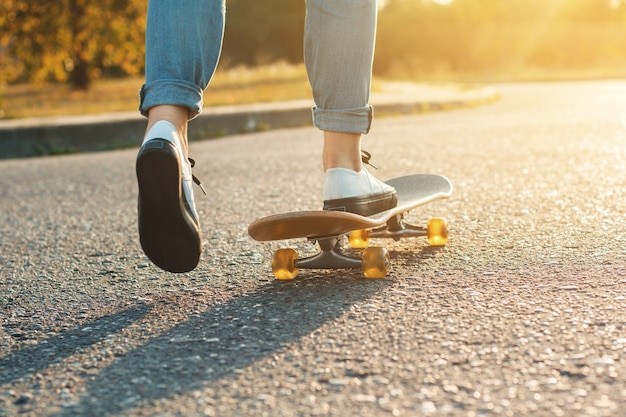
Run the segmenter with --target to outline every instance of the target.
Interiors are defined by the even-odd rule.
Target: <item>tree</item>
[[[0,82],[69,82],[77,88],[87,88],[92,80],[103,76],[134,75],[143,72],[146,0],[1,0],[0,10]],[[262,2],[251,2],[247,0],[229,0],[224,51],[222,57],[224,66],[244,64],[252,66],[283,60],[290,62],[301,62],[305,3],[301,1],[267,0]]]
[[[139,74],[143,69],[144,34],[145,20],[145,0],[100,0],[96,2],[87,0],[4,0],[0,10],[0,55],[4,81],[9,82],[21,81],[50,82],[67,81],[77,88],[86,89],[93,79],[106,75]]]
[[[512,68],[564,68],[597,65],[607,61],[620,66],[626,59],[623,52],[626,48],[626,2],[617,0],[454,0],[445,6],[432,0],[385,0],[385,6],[380,12],[374,72],[379,75],[432,73],[437,71],[456,73],[481,73],[487,75]],[[101,77],[137,75],[143,72],[146,0],[1,0],[0,5],[0,85],[9,82],[71,82],[76,88],[87,88],[92,80]],[[302,42],[306,2],[299,0],[229,0],[222,61],[223,67],[241,65],[256,66],[281,61],[302,63]]]

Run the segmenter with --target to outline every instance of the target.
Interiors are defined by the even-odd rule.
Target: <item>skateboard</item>
[[[353,213],[338,211],[298,211],[267,216],[256,220],[249,225],[248,234],[257,241],[273,241],[305,238],[318,244],[321,250],[316,255],[300,259],[295,250],[286,248],[276,251],[272,260],[273,275],[280,280],[290,280],[296,278],[300,269],[330,269],[361,268],[366,278],[384,278],[388,273],[390,266],[390,257],[385,248],[369,246],[371,238],[390,238],[396,240],[404,238],[425,236],[432,246],[444,246],[448,241],[448,224],[444,218],[431,218],[425,226],[411,225],[404,220],[404,215],[409,211],[433,201],[450,197],[453,189],[451,182],[446,177],[430,174],[415,174],[391,179],[385,182],[396,189],[398,196],[398,203],[395,208],[366,217]],[[349,245],[355,249],[363,249],[360,257],[344,254],[342,250],[344,236],[348,236]]]

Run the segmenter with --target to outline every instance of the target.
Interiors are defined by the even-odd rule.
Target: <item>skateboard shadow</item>
[[[276,281],[262,286],[254,292],[215,306],[208,311],[194,316],[128,352],[98,374],[83,394],[80,403],[55,415],[74,415],[78,414],[99,416],[116,415],[150,401],[169,398],[206,387],[275,354],[289,344],[310,334],[317,329],[347,312],[354,305],[368,299],[391,284],[388,280],[366,280],[356,278],[357,272],[348,271],[343,279],[329,274],[284,283]]]
[[[11,383],[25,376],[45,369],[52,365],[74,354],[84,348],[95,344],[103,340],[108,336],[117,333],[134,322],[139,320],[153,308],[148,305],[139,305],[121,311],[112,315],[104,316],[89,322],[33,345],[11,353],[4,357],[0,358],[0,385]]]

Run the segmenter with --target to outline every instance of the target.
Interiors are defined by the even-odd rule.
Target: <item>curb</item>
[[[132,147],[136,147],[145,129],[146,119],[136,112],[123,113],[113,113],[85,116],[40,118],[0,121],[0,159],[18,158],[80,152],[92,152]],[[243,133],[311,125],[311,112],[312,102],[308,100],[206,108],[189,126],[190,141]],[[377,117],[456,109],[485,105],[499,100],[499,95],[489,88],[474,88],[461,90],[457,87],[428,86],[403,83],[386,83],[382,92],[373,92],[371,101]]]

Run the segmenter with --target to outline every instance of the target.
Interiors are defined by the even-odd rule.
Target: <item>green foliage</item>
[[[588,68],[596,66],[626,67],[626,0],[454,0],[448,5],[440,5],[431,0],[386,0],[379,16],[375,74],[383,76],[418,76],[439,71],[454,74],[482,74],[486,78],[518,68]],[[86,88],[92,80],[99,78],[142,74],[143,68],[146,0],[3,0],[0,5],[0,83],[33,82],[69,82],[76,87]],[[227,21],[221,67],[227,68],[239,65],[254,66],[281,61],[302,63],[302,40],[306,3],[301,0],[227,0]]]
[[[77,88],[86,88],[92,79],[108,75],[139,74],[143,67],[143,27],[145,23],[145,1],[101,0],[96,1],[82,0],[3,0],[0,12],[0,56],[2,60],[2,78],[8,82],[40,82],[69,81]]]

